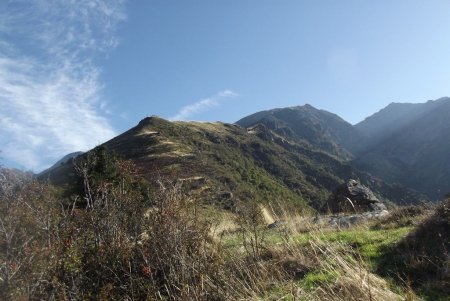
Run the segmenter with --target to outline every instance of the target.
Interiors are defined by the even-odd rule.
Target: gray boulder
[[[386,207],[369,188],[363,185],[357,180],[350,179],[349,181],[339,186],[332,195],[331,195],[326,204],[326,209],[335,212],[360,212],[377,211],[386,210]]]

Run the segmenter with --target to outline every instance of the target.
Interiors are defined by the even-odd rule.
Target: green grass
[[[343,243],[358,251],[364,261],[370,265],[372,269],[376,269],[379,261],[386,247],[397,243],[411,231],[413,227],[407,226],[403,227],[390,229],[369,229],[365,227],[357,227],[344,230],[327,230],[319,232],[315,231],[290,235],[290,239],[299,245],[308,246],[309,242],[318,238],[325,243]],[[274,229],[266,232],[265,239],[266,244],[271,245],[281,244],[284,240],[283,232],[278,229]],[[242,242],[242,238],[237,232],[223,236],[224,245],[230,248],[239,246]]]
[[[326,242],[341,242],[349,245],[358,250],[363,259],[367,260],[372,264],[372,268],[376,266],[377,262],[386,246],[391,245],[399,241],[411,231],[412,227],[402,227],[397,229],[375,230],[360,228],[334,232],[325,232],[321,235],[321,239]]]
[[[301,282],[301,286],[306,288],[307,289],[312,290],[322,284],[333,283],[339,276],[338,272],[332,271],[323,270],[319,270],[317,271],[313,271],[307,274],[300,282]]]
[[[287,240],[297,246],[302,246],[306,249],[315,249],[311,245],[311,241],[317,243],[321,246],[333,245],[344,252],[348,252],[349,257],[357,256],[356,260],[361,260],[364,266],[374,273],[383,277],[387,282],[390,289],[394,292],[404,296],[409,295],[419,296],[427,300],[448,300],[448,297],[439,286],[443,284],[428,285],[412,290],[409,288],[405,288],[402,282],[395,281],[394,275],[380,273],[380,269],[384,268],[387,260],[395,261],[395,258],[387,259],[385,258],[391,256],[386,252],[392,248],[397,248],[398,244],[406,237],[414,231],[415,227],[409,223],[400,223],[396,226],[385,228],[373,227],[373,223],[352,227],[348,229],[340,230],[331,229],[313,230],[303,233],[291,232],[282,228],[268,230],[265,226],[261,226],[260,231],[263,235],[265,246],[269,248],[276,246],[282,246]],[[335,271],[321,268],[312,270],[294,284],[305,289],[311,293],[317,288],[334,282],[340,275]],[[240,232],[232,232],[223,236],[223,244],[230,250],[238,250],[242,249],[242,237]],[[273,296],[280,296],[284,300],[293,300],[290,292],[289,287],[280,287],[270,292]],[[333,266],[332,261],[329,266]]]

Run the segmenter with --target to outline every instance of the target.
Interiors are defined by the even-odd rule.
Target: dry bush
[[[186,198],[181,192],[180,183],[168,183],[161,185],[161,189],[154,200],[154,204],[151,209],[147,211],[147,218],[144,228],[144,240],[140,249],[144,264],[142,270],[152,283],[153,298],[166,298],[172,300],[205,300],[212,297],[215,293],[208,284],[208,278],[214,277],[219,268],[220,260],[214,249],[209,235],[210,225],[199,217],[195,201]]]
[[[17,299],[21,298],[30,299],[40,287],[41,283],[45,281],[48,269],[47,263],[54,246],[55,240],[54,234],[60,221],[56,216],[59,211],[58,201],[55,197],[55,190],[48,185],[36,182],[28,177],[17,177],[5,170],[1,170],[0,185],[0,299],[9,300],[13,297]]]
[[[37,296],[42,299],[50,298],[59,299],[108,299],[112,296],[123,298],[129,298],[134,295],[135,284],[139,279],[139,265],[135,260],[138,256],[137,244],[142,227],[142,211],[148,205],[148,201],[138,188],[136,182],[126,176],[118,177],[118,181],[92,179],[86,170],[90,167],[86,164],[79,164],[78,169],[83,181],[85,194],[74,198],[73,206],[63,208],[59,215],[61,221],[56,235],[57,241],[52,252],[53,258],[50,262],[51,268],[48,275],[48,282],[42,285],[41,295]],[[124,168],[122,163],[118,168]]]
[[[268,300],[284,298],[314,300],[395,300],[398,296],[391,291],[383,280],[373,275],[354,251],[343,245],[327,244],[320,240],[320,233],[305,225],[305,217],[298,215],[289,216],[286,210],[279,227],[282,243],[272,244],[267,241],[267,226],[259,205],[255,203],[240,204],[232,226],[241,243],[237,248],[224,248],[220,237],[211,236],[212,224],[200,215],[197,200],[187,197],[178,182],[160,181],[160,188],[150,195],[151,188],[134,177],[134,167],[128,162],[113,159],[111,163],[104,152],[101,156],[77,163],[83,190],[69,200],[60,200],[59,193],[49,185],[29,182],[12,185],[2,181],[0,212],[0,299],[5,300],[202,300]],[[320,283],[312,291],[305,288],[302,281],[312,272],[321,272],[337,276],[331,280]],[[300,246],[292,237],[302,231],[312,231],[312,240],[308,246]]]
[[[266,242],[265,241],[265,233],[267,230],[265,220],[261,206],[255,202],[246,202],[248,203],[238,205],[236,217],[236,222],[239,226],[239,232],[243,246],[247,254],[251,259],[256,261],[260,259],[262,253],[265,249]]]

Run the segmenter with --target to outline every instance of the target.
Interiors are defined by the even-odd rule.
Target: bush
[[[57,191],[49,185],[38,183],[29,178],[17,177],[6,170],[1,170],[0,183],[0,299],[9,300],[14,296],[18,298],[29,298],[38,291],[49,269],[47,263],[57,240],[55,236],[60,222],[59,214],[58,201],[55,197]]]
[[[130,162],[121,160],[101,150],[99,156],[94,154],[78,164],[80,191],[69,199],[64,199],[62,193],[52,186],[32,181],[12,181],[3,176],[0,189],[0,299],[5,300],[232,300],[268,299],[345,300],[361,298],[376,300],[395,299],[399,296],[391,292],[384,281],[372,274],[345,245],[320,242],[320,235],[312,236],[308,246],[298,244],[293,240],[297,225],[288,231],[280,231],[280,244],[270,244],[266,236],[268,230],[261,214],[261,207],[256,203],[243,203],[238,206],[236,216],[238,247],[228,248],[219,237],[211,236],[211,225],[199,212],[200,202],[183,193],[182,183],[159,180],[159,188],[155,189],[136,176],[136,169]],[[282,227],[289,227],[290,223],[281,223]]]

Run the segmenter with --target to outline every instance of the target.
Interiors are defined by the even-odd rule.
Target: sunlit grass
[[[368,263],[374,270],[383,251],[387,246],[392,245],[398,242],[412,230],[410,226],[388,229],[371,229],[366,226],[360,226],[343,230],[330,229],[326,230],[313,230],[303,233],[290,233],[285,229],[276,229],[266,230],[264,240],[267,245],[271,246],[283,243],[287,239],[292,240],[296,245],[303,246],[308,246],[309,242],[313,240],[319,239],[324,242],[335,243],[341,243],[346,245],[353,249],[358,251],[364,261]],[[227,233],[222,237],[224,245],[229,248],[238,247],[242,244],[242,238],[238,232]]]

